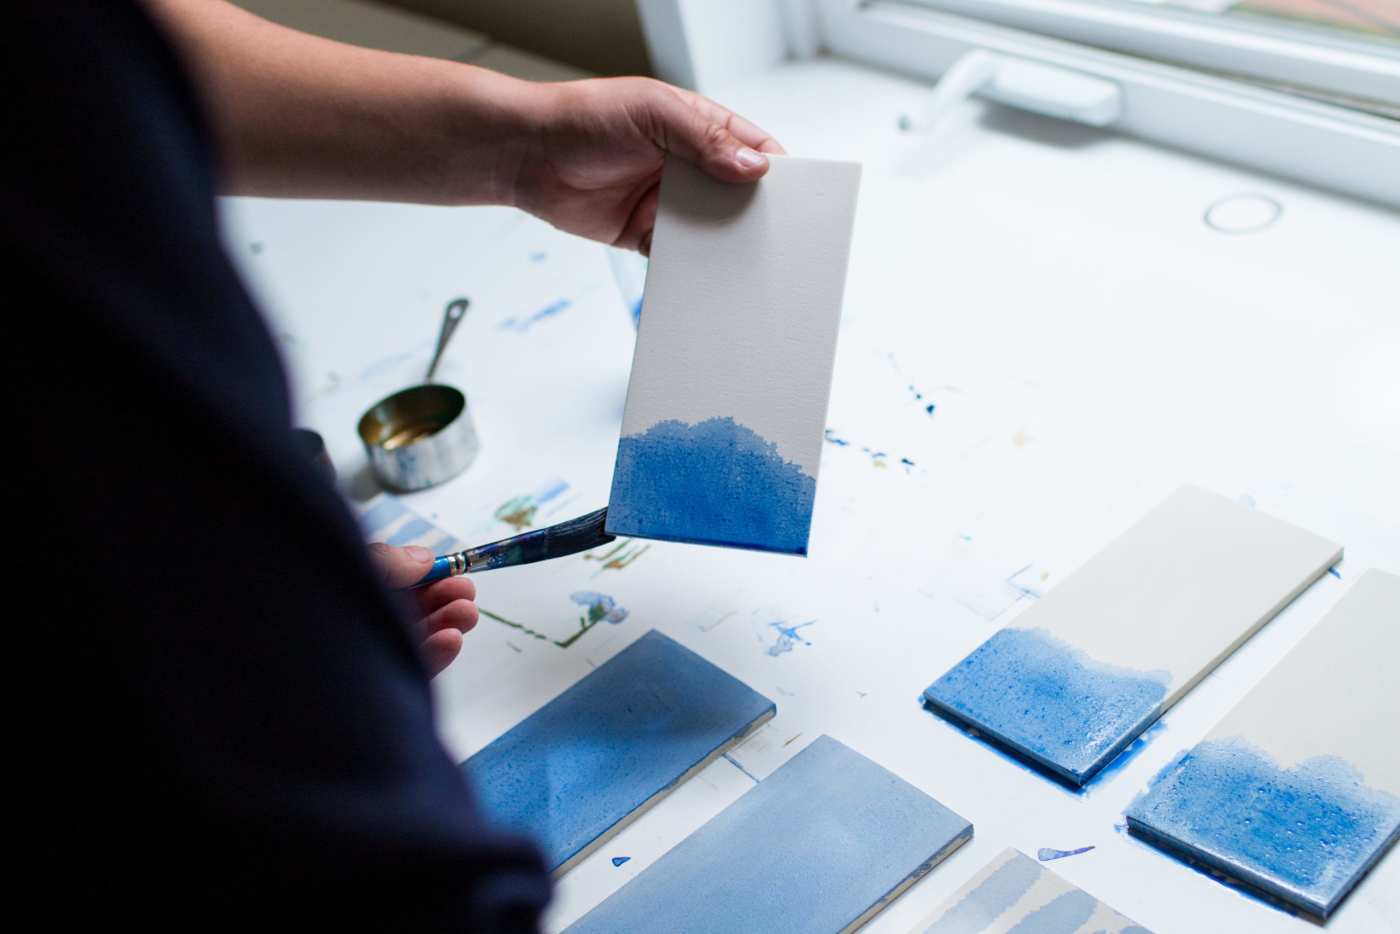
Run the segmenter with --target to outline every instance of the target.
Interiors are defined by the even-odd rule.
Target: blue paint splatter
[[[549,305],[525,317],[512,317],[503,322],[500,327],[505,330],[524,332],[529,330],[538,323],[556,316],[571,307],[571,302],[566,299],[559,299]]]
[[[1065,850],[1043,847],[1038,849],[1037,854],[1037,858],[1042,862],[1051,861],[1082,854],[1095,849],[1095,846],[1090,845],[1071,850]]]
[[[1027,893],[1046,870],[1017,854],[995,870],[980,884],[961,899],[922,934],[960,934],[964,932],[982,930],[1007,911]]]
[[[1072,784],[1083,785],[1118,754],[1156,718],[1170,678],[1166,672],[1142,672],[1099,663],[1071,645],[1041,630],[1006,629],[1000,630],[930,686],[923,694],[924,704],[944,716],[961,721],[990,736]]]
[[[611,858],[611,862],[614,867],[619,867],[630,861],[631,857],[627,856],[623,856],[621,857],[615,857]]]
[[[1318,756],[1285,770],[1263,752],[1242,739],[1204,741],[1179,757],[1158,774],[1148,792],[1136,798],[1126,814],[1131,831],[1167,850],[1180,852],[1319,916],[1326,917],[1384,850],[1400,836],[1400,798],[1366,785],[1361,774],[1342,758]]]
[[[661,421],[644,432],[621,438],[609,504],[608,531],[613,534],[742,547],[806,555],[816,481],[796,464],[784,460],[775,445],[728,416],[691,425],[677,420]]]
[[[911,383],[908,388],[914,398],[923,408],[927,415],[932,416],[936,410],[936,404],[927,401],[924,394],[913,385]]]
[[[1121,752],[1117,755],[1093,777],[1092,784],[1097,787],[1105,784],[1115,775],[1124,769],[1133,761],[1163,732],[1168,728],[1165,720],[1159,719],[1141,733]]]
[[[1329,567],[1328,572],[1331,575],[1340,580],[1342,576],[1339,571],[1336,567]]]
[[[776,657],[791,651],[796,644],[810,646],[812,643],[799,634],[798,630],[815,624],[816,620],[812,620],[793,626],[786,626],[780,621],[769,622],[769,627],[775,629],[779,634],[775,643],[767,648],[767,655]]]
[[[633,323],[635,328],[639,326],[643,303],[643,297],[638,297],[632,305],[630,310]]]
[[[1088,921],[1098,906],[1098,901],[1085,892],[1078,890],[1064,893],[1026,917],[1013,927],[1006,934],[1059,934],[1076,931]]]
[[[847,440],[836,436],[830,427],[824,430],[824,439],[829,443],[842,447],[849,446],[850,442]]]
[[[570,594],[570,599],[576,604],[588,608],[590,618],[594,621],[602,620],[612,624],[620,623],[628,617],[629,611],[622,607],[618,606],[614,598],[606,594],[590,591],[578,591]]]

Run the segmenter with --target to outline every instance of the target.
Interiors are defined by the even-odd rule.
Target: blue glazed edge
[[[619,441],[605,529],[611,534],[806,556],[817,481],[795,463],[784,460],[776,445],[733,418],[725,415],[691,424],[675,419],[659,421],[644,431],[623,436]]]
[[[1325,920],[1374,865],[1400,837],[1400,798],[1366,786],[1355,769],[1339,757],[1319,756],[1284,770],[1266,753],[1239,737],[1206,741],[1178,755],[1154,777],[1146,791],[1138,795],[1124,814],[1129,832],[1190,866],[1201,865],[1226,885],[1243,884],[1288,910],[1300,909]],[[1369,814],[1392,823],[1384,835],[1340,880],[1325,888],[1321,880],[1310,885],[1284,865],[1266,866],[1240,847],[1246,836],[1238,820],[1232,822],[1234,845],[1205,829],[1200,838],[1188,839],[1152,822],[1149,809],[1172,808],[1160,824],[1190,822],[1193,807],[1217,810],[1213,802],[1221,795],[1231,801],[1247,801],[1246,797],[1216,781],[1217,797],[1207,798],[1198,787],[1184,809],[1177,803],[1184,775],[1194,775],[1205,771],[1204,781],[1211,781],[1213,771],[1225,781],[1248,784],[1246,791],[1272,794],[1274,800],[1263,814],[1275,818],[1281,813],[1290,815],[1289,800],[1302,798],[1359,823]],[[1303,834],[1332,832],[1299,823]],[[1288,841],[1270,839],[1259,846],[1287,845]],[[1373,839],[1383,830],[1378,826],[1371,829]]]
[[[1143,672],[1097,662],[1078,649],[1043,630],[1007,627],[992,635],[925,690],[920,699],[925,708],[961,727],[967,733],[1002,751],[1013,754],[1044,775],[1074,790],[1080,790],[1119,756],[1160,717],[1168,677],[1165,672]],[[1032,717],[1026,712],[1007,711],[1004,706],[1014,700],[1006,695],[1004,685],[1045,683],[1053,680],[1059,694],[1070,693],[1070,702],[1061,702],[1061,714],[1081,706],[1087,695],[1097,694],[1101,705],[1115,698],[1137,695],[1143,709],[1135,720],[1125,721],[1116,739],[1103,747],[1079,769],[1056,760],[1048,750],[1034,748],[1025,740],[1013,735],[1004,727],[1019,725]],[[960,690],[957,683],[963,676],[963,670],[980,666],[990,669],[987,684]],[[1037,710],[1042,730],[1058,725],[1064,738],[1078,734],[1068,722],[1052,724],[1044,720],[1043,710]],[[972,701],[994,704],[995,710],[971,710],[966,697],[980,692]],[[1058,670],[1067,671],[1075,683],[1068,684],[1050,677]]]

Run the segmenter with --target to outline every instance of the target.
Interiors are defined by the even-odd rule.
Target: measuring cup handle
[[[445,309],[439,336],[432,360],[425,377],[425,382],[431,382],[447,344],[463,318],[470,304],[468,298],[457,298],[448,303]]]

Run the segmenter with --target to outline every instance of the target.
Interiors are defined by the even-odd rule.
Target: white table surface
[[[877,917],[868,930],[902,933],[1006,846],[1097,849],[1051,864],[1063,876],[1155,931],[1303,931],[1313,927],[1190,870],[1118,831],[1125,805],[1177,751],[1197,741],[1322,615],[1366,567],[1400,568],[1400,215],[1285,182],[1104,134],[968,102],[930,137],[910,137],[895,130],[896,117],[927,91],[918,84],[831,60],[786,65],[714,95],[774,131],[792,152],[866,163],[829,420],[832,434],[851,443],[825,446],[809,559],[655,543],[624,571],[576,558],[479,576],[481,606],[539,627],[574,625],[573,590],[606,591],[631,612],[622,624],[601,624],[564,650],[484,618],[437,686],[444,742],[464,758],[644,632],[659,628],[776,700],[778,717],[580,865],[562,881],[549,924],[567,925],[824,731],[916,784],[975,822],[976,838]],[[422,375],[444,303],[462,293],[474,303],[438,375],[468,392],[484,447],[476,465],[449,485],[405,498],[412,507],[468,541],[486,541],[512,532],[492,514],[507,499],[561,479],[570,487],[536,517],[541,525],[605,505],[634,335],[602,249],[509,210],[232,199],[225,203],[230,248],[269,312],[291,371],[301,422],[323,432],[350,496],[373,491],[353,425],[368,404]],[[1182,482],[1196,482],[1343,543],[1346,559],[1187,696],[1139,752],[1080,796],[1064,791],[921,710],[915,699],[926,685]],[[1326,926],[1337,933],[1400,930],[1400,857],[1392,851]],[[1219,197],[1260,192],[1283,204],[1282,217],[1261,233],[1228,235],[1206,228],[1202,212]],[[563,298],[570,307],[522,332],[501,325]],[[805,638],[775,655],[780,620]]]

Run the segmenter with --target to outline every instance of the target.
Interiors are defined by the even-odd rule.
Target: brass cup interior
[[[380,448],[386,451],[395,451],[436,434],[460,416],[467,406],[465,396],[458,390],[442,384],[424,384],[399,391],[377,402],[363,415],[358,424],[358,433],[366,445]]]

